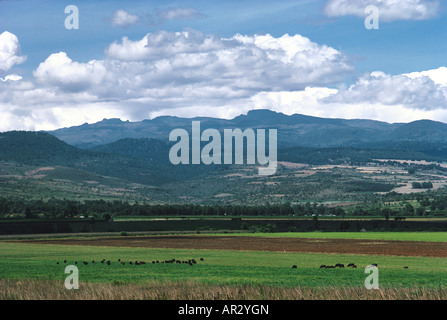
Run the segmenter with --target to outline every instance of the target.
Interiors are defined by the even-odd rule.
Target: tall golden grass
[[[311,288],[297,287],[290,288],[261,285],[207,285],[195,282],[151,282],[143,284],[105,283],[81,283],[78,290],[67,290],[62,281],[39,280],[22,280],[0,279],[0,300],[447,300],[447,288],[436,289],[418,288],[385,288],[377,290],[368,290],[364,288],[342,287]]]

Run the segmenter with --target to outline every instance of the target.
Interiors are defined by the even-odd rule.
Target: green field
[[[447,258],[439,258],[322,254],[286,253],[255,251],[240,251],[138,248],[63,245],[50,245],[15,243],[0,243],[0,279],[54,280],[63,281],[68,274],[64,273],[65,266],[78,261],[80,283],[98,283],[125,284],[129,283],[142,284],[155,281],[162,283],[169,281],[179,282],[190,281],[208,284],[229,285],[247,284],[252,285],[266,285],[282,287],[363,287],[366,276],[364,267],[375,262],[380,266],[379,283],[382,288],[445,288],[447,284]],[[174,259],[196,259],[198,263],[192,266],[185,264],[169,264],[121,265],[118,260],[142,260],[148,262],[156,260]],[[355,263],[359,269],[319,269],[320,264],[335,264],[338,263]],[[99,263],[101,259],[111,260],[111,266]],[[81,261],[88,261],[89,265],[83,265]],[[291,265],[297,265],[298,269],[292,269]],[[205,260],[199,262],[200,257]],[[402,267],[409,266],[408,270]],[[67,263],[62,263],[65,258]]]

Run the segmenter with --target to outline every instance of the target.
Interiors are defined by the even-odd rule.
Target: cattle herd
[[[345,265],[340,263],[338,263],[334,265],[320,265],[320,269],[330,269],[341,268],[345,268]],[[353,263],[350,263],[346,265],[347,268],[351,268],[356,269],[357,267],[357,265]],[[378,264],[372,264],[368,266],[366,267],[378,267]],[[293,265],[292,268],[293,269],[297,269],[297,265]],[[406,266],[403,266],[404,269],[408,269],[410,267]]]
[[[151,263],[154,264],[187,264],[191,266],[195,264],[197,264],[197,260],[193,259],[183,260],[176,259],[174,258],[175,259],[163,260],[152,260]],[[117,262],[122,265],[126,265],[126,263],[129,265],[143,265],[150,262],[143,261],[137,260],[130,260],[126,261],[121,259],[117,259]],[[110,265],[112,264],[111,260],[110,260],[103,259],[98,262],[102,264]],[[90,261],[82,261],[82,264],[85,265],[91,264],[95,264],[95,260]],[[74,261],[74,264],[77,265],[79,261]],[[199,261],[204,261],[204,258],[200,258]],[[64,260],[63,263],[67,263],[67,260]],[[57,261],[57,265],[61,264]]]
[[[198,263],[196,259],[181,260],[173,258],[168,260],[152,260],[151,263],[154,264],[187,264],[191,266]],[[334,265],[323,265],[325,264],[320,265],[320,269],[326,269],[345,268],[345,265],[341,263],[338,263]],[[127,265],[143,265],[150,262],[143,261],[137,260],[131,260],[127,261]],[[109,260],[103,259],[99,261],[102,264],[110,265],[113,263]],[[346,264],[346,268],[351,268],[356,269],[357,265],[353,263]],[[90,263],[95,265],[95,259],[90,262],[86,261],[82,261],[83,265],[87,265]],[[117,258],[117,262],[122,265],[126,265],[126,261]],[[372,264],[367,267],[377,267],[377,264]],[[298,269],[297,265],[293,265],[291,269]],[[204,258],[200,258],[199,261],[204,261]],[[408,269],[408,266],[404,266],[403,269]],[[76,265],[79,263],[75,260],[74,263]],[[63,263],[67,263],[67,260],[64,260]],[[61,264],[57,261],[57,265]]]
[[[322,265],[321,264],[320,269],[326,268],[324,269],[337,268],[345,268],[345,266],[344,264],[338,263],[334,265]],[[354,263],[350,263],[346,265],[347,268],[357,268],[357,264],[356,266]]]

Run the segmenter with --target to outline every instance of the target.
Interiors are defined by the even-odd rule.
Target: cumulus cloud
[[[439,68],[420,72],[416,72],[405,74],[404,75],[410,78],[415,79],[423,77],[427,77],[431,79],[434,83],[441,86],[442,87],[447,87],[447,68],[445,67],[441,67]]]
[[[14,106],[11,110],[21,110],[29,117],[36,119],[38,110],[48,116],[57,107],[76,111],[78,115],[81,109],[92,114],[92,109],[83,109],[87,105],[92,106],[97,105],[99,110],[104,110],[104,115],[95,114],[99,121],[107,115],[133,120],[140,120],[159,114],[176,112],[183,115],[213,114],[226,117],[238,115],[242,110],[249,111],[249,99],[260,92],[300,90],[310,85],[320,86],[333,84],[341,80],[353,70],[347,58],[339,51],[327,46],[315,43],[300,35],[276,37],[269,35],[246,36],[237,34],[230,38],[222,38],[192,30],[181,32],[160,31],[148,34],[141,39],[133,40],[124,37],[121,42],[112,43],[107,49],[103,59],[86,62],[73,61],[65,52],[53,53],[34,70],[32,79],[0,82],[0,104]],[[82,116],[73,117],[70,121],[85,120]],[[62,124],[54,120],[55,126]]]
[[[339,17],[349,15],[357,16],[362,18],[366,17],[365,8],[370,5],[378,7],[381,21],[388,22],[399,20],[425,20],[437,17],[440,7],[440,0],[329,0],[324,7],[324,13],[330,17]]]
[[[7,31],[0,34],[0,71],[6,72],[11,69],[14,65],[22,63],[26,61],[26,56],[20,56],[20,45],[17,37],[13,34]]]
[[[134,41],[124,38],[121,43],[113,43],[106,49],[106,56],[111,59],[144,64],[145,72],[144,78],[158,79],[158,83],[169,82],[179,84],[194,84],[201,83],[220,87],[227,86],[235,89],[258,90],[269,90],[291,88],[303,88],[310,84],[332,84],[341,79],[353,70],[347,58],[340,52],[333,48],[315,43],[300,35],[287,35],[277,38],[270,35],[260,35],[248,36],[236,35],[227,39],[206,35],[194,30],[180,32],[169,32],[163,31],[147,34],[143,39]]]
[[[268,35],[235,35],[229,38],[222,38],[192,30],[181,32],[158,31],[135,40],[125,38],[108,46],[102,59],[85,62],[73,61],[65,52],[53,53],[35,69],[31,78],[23,78],[12,74],[0,79],[0,130],[18,129],[12,126],[19,124],[21,129],[38,130],[51,130],[59,127],[99,121],[105,118],[120,118],[124,120],[137,121],[161,115],[174,115],[186,117],[207,116],[231,118],[255,108],[265,108],[289,114],[299,113],[322,117],[365,118],[396,122],[410,121],[422,118],[447,121],[447,67],[401,75],[389,75],[379,71],[364,75],[348,87],[340,86],[353,71],[350,62],[343,53],[331,47],[316,43],[300,35],[285,35],[278,37]]]
[[[128,27],[128,26],[136,24],[139,20],[139,16],[137,15],[131,14],[127,12],[124,10],[120,9],[115,12],[112,18],[112,23],[114,26],[123,27]]]
[[[380,72],[376,72],[371,74],[362,76],[355,84],[346,89],[342,89],[336,94],[325,99],[325,102],[332,103],[347,103],[352,104],[360,103],[379,104],[389,106],[400,104],[408,108],[426,110],[447,109],[447,99],[446,90],[442,88],[427,76],[409,77],[405,75],[388,75]]]
[[[73,62],[64,51],[59,53],[51,54],[45,61],[40,64],[33,74],[37,81],[43,84],[58,87],[64,91],[78,91],[85,90],[92,86],[101,84],[107,72],[102,61],[93,60],[87,63],[83,63]]]

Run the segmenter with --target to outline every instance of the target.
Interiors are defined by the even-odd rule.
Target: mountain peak
[[[254,110],[250,110],[247,112],[247,116],[257,116],[262,115],[262,116],[275,114],[278,115],[285,115],[281,113],[267,109],[252,109]]]
[[[100,124],[121,124],[125,122],[118,118],[113,118],[107,119],[105,118],[101,121],[97,123]]]
[[[246,115],[242,115],[238,116],[233,119],[236,123],[244,122],[244,123],[252,125],[253,123],[260,124],[271,122],[282,122],[290,118],[290,116],[277,112],[267,109],[256,109],[248,111]]]

